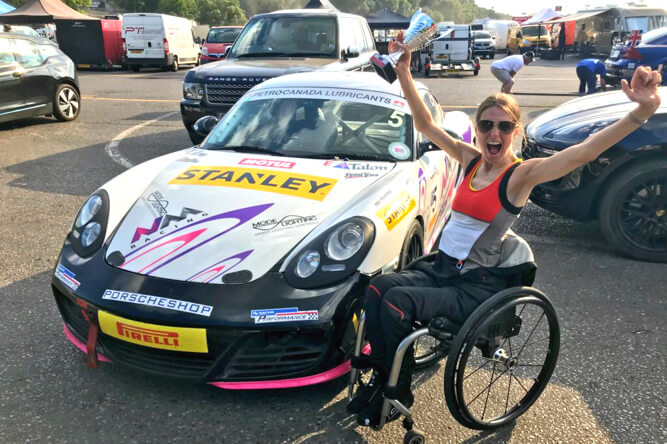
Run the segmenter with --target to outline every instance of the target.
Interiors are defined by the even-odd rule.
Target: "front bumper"
[[[194,123],[200,118],[209,115],[217,116],[219,118],[223,117],[231,108],[231,105],[212,106],[207,104],[202,100],[182,99],[180,105],[182,119],[185,126],[189,131],[193,131]]]
[[[140,58],[128,57],[126,54],[123,58],[123,63],[129,67],[133,66],[148,67],[162,67],[171,66],[174,61],[174,54],[167,54],[161,58]]]
[[[218,56],[220,57],[207,55],[202,54],[200,58],[200,63],[203,64],[218,61],[223,60],[226,58],[223,56]]]
[[[56,274],[52,280],[52,290],[64,321],[67,337],[78,346],[86,343],[90,325],[83,315],[81,305],[87,305],[86,314],[96,325],[101,311],[131,322],[140,322],[166,328],[194,328],[205,329],[207,352],[174,351],[119,339],[100,330],[97,340],[97,352],[111,361],[149,373],[211,383],[224,388],[272,388],[311,384],[338,377],[348,369],[347,348],[354,339],[354,329],[352,321],[365,280],[359,273],[329,288],[309,290],[296,289],[287,285],[280,273],[272,272],[248,284],[232,285],[196,284],[133,274],[108,265],[104,258],[104,248],[89,259],[82,260],[76,256],[66,242],[58,262],[72,272],[79,283],[76,289],[66,285]],[[112,289],[166,297],[214,307],[209,317],[159,307],[102,299],[105,289]],[[274,309],[295,306],[300,311],[318,311],[317,320],[257,324],[251,316],[251,310]],[[85,276],[95,276],[94,282],[85,280]]]

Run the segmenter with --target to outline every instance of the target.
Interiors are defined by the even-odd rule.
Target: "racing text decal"
[[[251,318],[255,320],[255,324],[274,322],[284,322],[305,321],[318,320],[318,310],[299,311],[298,307],[293,307],[289,308],[270,309],[256,310],[251,310]]]
[[[407,191],[403,191],[390,202],[379,210],[376,215],[382,219],[389,232],[407,215],[415,208],[416,204],[415,200],[410,195]]]
[[[163,326],[125,319],[100,310],[97,315],[102,332],[117,339],[144,346],[174,351],[208,353],[206,329],[201,328],[187,328]]]
[[[75,274],[71,271],[61,264],[58,265],[55,271],[55,276],[61,281],[68,287],[74,291],[78,289],[80,282],[75,279]]]
[[[163,297],[137,293],[106,289],[101,299],[131,303],[164,308],[203,316],[210,317],[213,308],[212,306]]]
[[[168,183],[172,185],[197,185],[230,187],[263,191],[322,201],[333,188],[337,181],[336,179],[287,172],[268,170],[218,166],[198,166],[188,168]]]

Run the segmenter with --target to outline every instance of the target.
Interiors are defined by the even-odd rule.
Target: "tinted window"
[[[230,57],[250,57],[254,55],[269,56],[273,55],[278,56],[303,55],[329,57],[335,57],[336,39],[336,17],[273,16],[267,16],[255,20],[249,23],[237,39]]]
[[[17,61],[27,68],[39,66],[44,62],[36,44],[30,41],[21,39],[13,39],[14,51]]]
[[[10,39],[0,38],[0,65],[7,65],[15,62],[14,55],[10,43]]]
[[[474,31],[473,34],[475,39],[491,39],[491,35],[488,32],[484,31]]]
[[[206,38],[207,43],[233,43],[240,33],[241,29],[211,29]]]
[[[529,27],[525,27],[521,28],[521,30],[524,36],[529,36],[534,37],[538,36],[538,30],[540,36],[544,36],[548,35],[547,27],[543,26],[531,26]]]
[[[46,60],[48,57],[60,55],[60,52],[58,48],[54,45],[39,45],[38,48],[40,54],[43,60]]]

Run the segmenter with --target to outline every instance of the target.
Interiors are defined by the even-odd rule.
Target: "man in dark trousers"
[[[566,46],[566,40],[565,23],[561,23],[560,26],[559,36],[558,43],[559,56],[560,60],[564,60],[565,56]]]
[[[584,94],[587,86],[588,90],[587,94],[591,94],[597,91],[596,90],[597,76],[600,76],[600,90],[605,92],[606,86],[605,80],[606,70],[604,63],[597,59],[589,58],[588,59],[584,59],[579,62],[576,67],[576,72],[580,82],[579,87],[579,91],[580,95]]]

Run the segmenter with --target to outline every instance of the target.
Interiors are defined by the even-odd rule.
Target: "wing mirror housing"
[[[227,46],[229,47],[225,48],[224,56],[227,57],[230,52],[232,48],[232,46]]]
[[[422,155],[426,153],[426,152],[439,150],[440,148],[438,147],[429,140],[428,139],[424,139],[418,144],[417,153],[417,158],[421,157]]]
[[[207,136],[213,129],[219,121],[218,117],[212,116],[203,116],[196,121],[193,128],[196,133],[201,136]]]
[[[341,58],[344,60],[349,60],[347,59],[359,57],[360,53],[359,49],[355,47],[349,47],[344,50],[343,50],[341,54]]]

